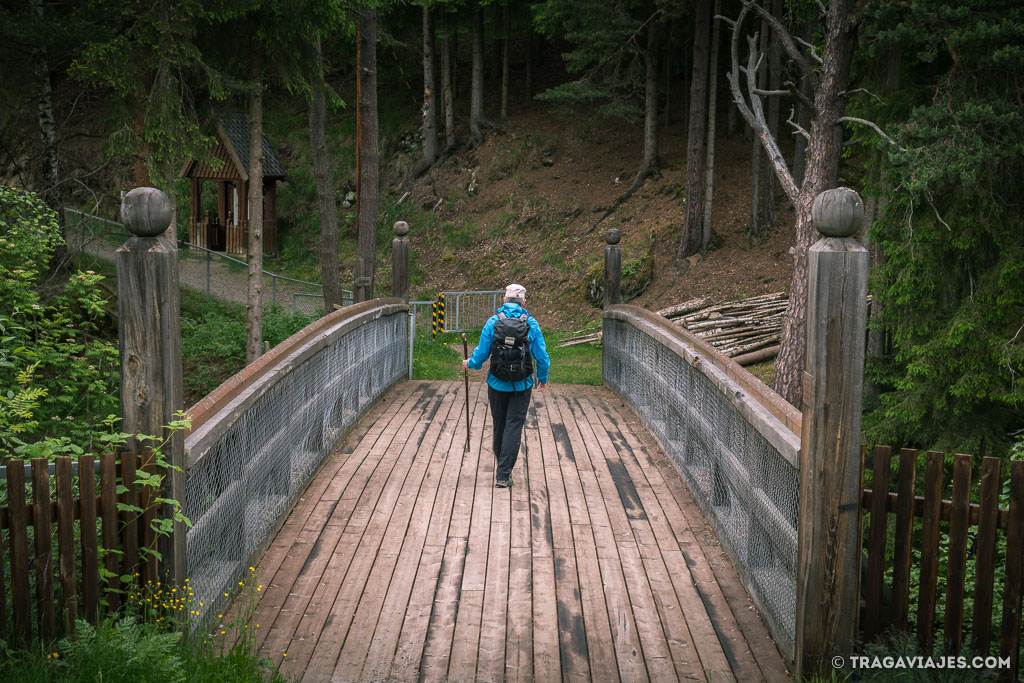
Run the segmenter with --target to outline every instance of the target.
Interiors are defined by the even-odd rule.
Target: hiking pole
[[[469,398],[469,371],[468,367],[465,367],[466,406],[467,436],[466,440],[465,451],[468,452],[470,445],[470,424],[471,420]],[[466,333],[461,333],[464,350],[464,357],[467,361],[469,357],[468,348]]]

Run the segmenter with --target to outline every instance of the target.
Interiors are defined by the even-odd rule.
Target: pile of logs
[[[774,358],[778,353],[783,319],[788,302],[788,296],[784,291],[747,298],[743,300],[714,304],[706,297],[701,297],[660,310],[658,313],[691,332],[742,365],[748,365]]]
[[[788,295],[783,292],[750,297],[744,300],[715,304],[707,297],[700,297],[656,311],[661,315],[694,334],[742,365],[750,365],[774,358],[778,353],[783,319],[788,302]],[[563,340],[558,346],[600,342],[601,332]]]

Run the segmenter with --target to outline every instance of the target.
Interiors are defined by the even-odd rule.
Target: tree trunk
[[[672,68],[672,41],[673,21],[669,21],[667,38],[665,42],[664,73],[665,84],[664,85],[664,107],[663,111],[664,119],[664,125],[666,128],[670,126],[672,121],[671,114],[671,90]]]
[[[705,180],[704,214],[700,250],[706,251],[711,241],[712,229],[714,174],[717,101],[718,58],[720,40],[720,22],[716,19],[712,19],[713,23],[709,75],[709,82],[707,140],[707,164]],[[715,0],[713,14],[717,17],[721,12],[721,0]]]
[[[795,135],[794,148],[793,175],[796,186],[801,186],[803,182],[807,163],[806,155],[807,151],[807,139],[801,134]],[[796,102],[796,123],[805,131],[809,131],[811,123],[812,113],[810,109],[799,100]],[[799,77],[799,89],[803,97],[809,101],[813,101],[814,93],[811,79],[808,75],[804,74]],[[809,42],[813,39],[813,27],[809,21],[806,26],[801,28],[803,40]]]
[[[712,6],[710,0],[697,0],[695,12],[695,33],[691,87],[687,153],[686,192],[686,212],[683,232],[677,252],[677,259],[681,260],[697,252],[700,247],[703,228],[703,198],[704,168],[706,156],[707,100],[709,57]]]
[[[248,285],[247,308],[247,336],[246,353],[247,363],[253,363],[262,353],[262,301],[261,297],[263,208],[262,81],[262,49],[258,39],[252,36],[250,48],[250,75],[252,91],[249,97],[250,120],[248,198]]]
[[[510,38],[510,24],[511,22],[509,6],[507,4],[502,7],[503,27],[502,52],[501,85],[501,94],[500,117],[503,120],[507,119],[508,113],[509,69],[510,54],[509,50]]]
[[[499,27],[501,23],[501,7],[495,4],[491,4],[492,14],[493,38],[491,48],[488,53],[490,57],[489,72],[487,76],[488,84],[493,88],[498,82],[500,77],[501,65],[501,44]],[[486,37],[486,30],[483,35]],[[486,16],[484,20],[486,23]]]
[[[641,165],[634,183],[634,188],[638,187],[646,178],[657,170],[658,164],[658,144],[657,129],[658,95],[657,81],[658,71],[658,40],[656,23],[652,22],[648,25],[647,34],[645,93],[645,116],[643,146],[643,157]]]
[[[423,42],[422,61],[424,81],[421,130],[423,141],[423,155],[411,168],[404,183],[406,190],[411,189],[412,182],[435,164],[439,156],[438,138],[436,85],[434,40],[435,34],[432,13],[428,6],[422,7],[422,36]]]
[[[334,185],[332,179],[330,153],[326,142],[325,123],[325,103],[321,41],[320,35],[316,34],[313,40],[314,58],[313,69],[310,77],[311,95],[309,118],[309,130],[311,151],[321,224],[321,257],[325,315],[333,311],[335,304],[340,305],[341,301],[338,266],[338,227]]]
[[[763,162],[764,153],[761,142],[757,136],[752,136],[751,173],[751,193],[749,234],[756,239],[761,233],[763,215],[761,210],[762,204],[762,198],[765,191],[764,178],[773,173],[769,165]],[[768,21],[763,19],[760,26],[758,51],[761,56],[767,54],[771,29]],[[767,82],[767,67],[762,61],[758,60],[759,67],[756,77],[757,89],[765,90]]]
[[[470,132],[469,147],[475,147],[483,142],[482,131],[486,126],[483,110],[484,30],[484,24],[483,9],[478,0],[473,1],[473,38],[470,122]]]
[[[740,126],[739,122],[740,118],[736,106],[729,106],[727,110],[727,130],[726,135],[730,138],[735,137],[739,130]]]
[[[685,43],[681,51],[682,59],[681,70],[684,80],[683,87],[679,89],[680,97],[680,101],[675,110],[681,114],[682,119],[681,124],[687,128],[689,124],[690,94],[692,83],[692,71],[693,49],[686,49]]]
[[[443,104],[445,123],[445,136],[444,153],[448,153],[455,147],[456,141],[454,106],[454,99],[451,40],[457,40],[455,32],[450,30],[450,35],[441,41],[441,57]]]
[[[769,164],[764,164],[764,177],[761,195],[761,209],[759,223],[761,227],[771,227],[776,222],[775,198],[776,184],[773,170]],[[772,31],[769,37],[768,54],[769,54],[767,79],[769,91],[778,91],[781,87],[781,38]],[[769,130],[775,138],[779,140],[780,97],[771,97],[768,102],[767,121]],[[782,18],[782,0],[772,0],[772,14],[777,18]],[[771,30],[766,26],[766,31]]]
[[[804,367],[807,302],[807,249],[818,237],[811,219],[811,206],[814,198],[823,191],[835,186],[837,180],[835,173],[841,150],[836,143],[835,129],[840,125],[838,120],[843,115],[841,94],[847,86],[856,38],[856,27],[852,22],[854,0],[833,0],[828,10],[825,46],[819,80],[814,96],[816,114],[811,123],[807,170],[797,204],[797,229],[793,275],[791,283],[789,303],[781,335],[780,353],[775,366],[774,390],[798,409],[802,404],[800,378]]]
[[[424,87],[423,122],[422,130],[424,142],[424,160],[430,165],[436,162],[439,153],[437,132],[438,128],[437,103],[436,95],[437,91],[435,68],[435,30],[431,11],[426,4],[423,8],[423,65]]]
[[[48,52],[44,45],[35,50],[32,58],[38,98],[37,102],[39,127],[42,145],[42,197],[47,206],[57,213],[62,240],[55,246],[49,265],[52,274],[64,268],[67,261],[67,235],[60,182],[56,127],[53,109],[53,100],[51,76]],[[44,10],[41,0],[33,0],[32,5],[38,17],[44,21]]]
[[[763,151],[761,142],[757,136],[753,136],[751,152],[751,183],[750,214],[748,232],[751,237],[757,238],[760,234],[760,215],[759,211],[762,173],[762,161]]]
[[[376,238],[379,170],[376,53],[377,31],[375,9],[363,9],[359,17],[358,53],[359,73],[358,91],[359,131],[359,167],[356,210],[358,235],[357,240],[357,256],[354,270],[355,280],[355,301],[359,302],[373,298],[376,251]]]

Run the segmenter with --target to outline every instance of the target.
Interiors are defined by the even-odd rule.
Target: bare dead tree
[[[832,0],[824,17],[825,41],[820,58],[813,47],[793,37],[778,18],[755,1],[743,0],[743,7],[735,21],[724,20],[732,25],[731,68],[728,79],[734,101],[740,113],[761,143],[780,185],[796,209],[796,242],[793,250],[794,264],[789,303],[782,333],[780,354],[776,363],[774,389],[797,408],[801,405],[801,373],[804,367],[807,302],[807,251],[816,236],[811,217],[812,202],[819,193],[836,185],[836,162],[840,154],[836,131],[844,122],[842,93],[846,90],[856,38],[855,0]],[[803,103],[812,111],[810,130],[798,130],[808,141],[807,164],[802,183],[796,183],[769,125],[764,104],[767,97],[785,95],[801,98],[798,89],[768,91],[758,88],[756,80],[759,66],[765,55],[758,49],[756,35],[747,36],[749,52],[745,65],[740,62],[739,49],[744,21],[753,12],[768,24],[792,62],[811,84],[812,101]]]

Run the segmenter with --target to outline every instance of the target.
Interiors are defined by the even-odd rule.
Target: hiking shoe
[[[513,481],[510,476],[506,478],[499,478],[496,482],[496,486],[500,488],[508,488],[513,486]]]

